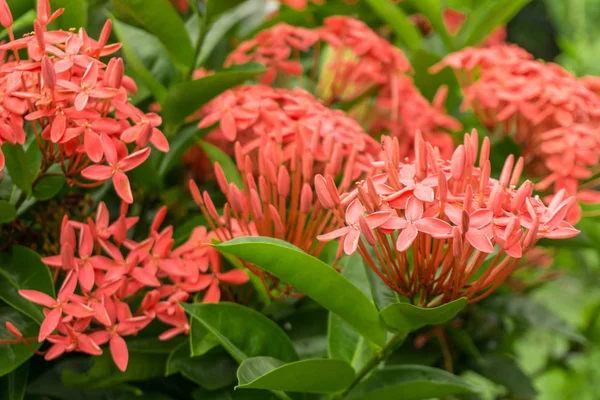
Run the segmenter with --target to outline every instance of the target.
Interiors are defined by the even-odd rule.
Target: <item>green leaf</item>
[[[374,343],[381,346],[385,344],[386,334],[374,305],[365,294],[331,267],[316,258],[305,253],[296,247],[284,241],[276,239],[263,237],[241,237],[216,246],[220,251],[237,256],[269,272],[292,285],[299,291],[307,295],[327,309],[337,314],[348,322],[359,332]]]
[[[503,385],[508,389],[515,399],[524,400],[530,399],[532,400],[536,398],[536,391],[531,380],[521,369],[517,362],[511,358],[496,354],[488,354],[478,359],[476,363],[472,366],[475,371],[494,382]]]
[[[39,325],[28,317],[14,309],[6,306],[0,306],[0,340],[11,340],[16,339],[6,330],[6,322],[11,322],[26,338],[37,337],[39,330]],[[0,344],[0,377],[12,372],[35,354],[29,348],[22,344]],[[33,348],[37,349],[41,346],[37,341],[29,342]]]
[[[26,155],[29,165],[32,176],[36,176],[40,170],[42,158],[42,154],[38,145],[34,139],[29,145],[25,151]]]
[[[388,0],[366,0],[366,2],[381,19],[386,22],[405,46],[413,52],[419,50],[422,36],[415,24],[407,16],[398,5],[393,3]]]
[[[169,53],[174,62],[184,70],[188,70],[192,64],[194,55],[194,49],[190,39],[185,28],[184,22],[173,6],[166,0],[110,0],[114,5],[117,12],[123,13],[159,39]]]
[[[140,353],[169,355],[172,351],[182,343],[187,343],[187,340],[181,336],[177,336],[177,337],[164,341],[159,340],[158,337],[132,337],[127,338],[127,346],[130,352]]]
[[[366,360],[373,354],[373,352],[367,341],[347,322],[335,313],[330,311],[328,325],[328,348],[330,358],[348,361],[357,371],[361,368]],[[348,257],[342,268],[342,275],[360,289],[365,295],[370,294],[370,289],[367,278],[362,259],[357,252],[353,255]]]
[[[530,0],[498,0],[491,2],[484,2],[475,12],[471,13],[457,35],[461,41],[462,47],[478,45],[497,27],[505,24],[513,18]]]
[[[357,400],[425,400],[435,398],[444,398],[448,396],[471,393],[476,393],[476,389],[464,380],[445,371],[439,369],[417,365],[403,365],[399,366],[390,366],[376,371],[366,380],[355,388],[348,399]]]
[[[53,198],[61,189],[66,182],[66,178],[62,175],[58,175],[54,176],[45,176],[38,181],[33,188],[33,196],[38,200],[44,201]]]
[[[4,200],[0,200],[0,224],[9,223],[15,220],[17,216],[17,211],[15,207],[8,202]]]
[[[204,137],[214,129],[211,127],[200,129],[194,125],[185,128],[175,135],[173,137],[169,144],[170,148],[168,153],[166,153],[160,164],[158,172],[160,177],[164,177],[178,162],[180,163],[182,158],[186,151],[200,139]]]
[[[20,367],[8,374],[0,378],[0,400],[23,400],[25,395],[29,372],[29,364],[24,362]]]
[[[189,352],[195,357],[202,356],[220,344],[219,340],[216,336],[212,335],[208,329],[196,318],[192,318],[190,325],[190,347]]]
[[[522,323],[526,323],[531,326],[551,331],[564,336],[574,341],[583,344],[587,343],[585,337],[572,327],[564,320],[546,307],[527,297],[514,294],[492,298],[485,302],[485,307],[490,307],[500,313],[514,318]]]
[[[171,88],[164,102],[162,111],[165,123],[171,126],[176,126],[182,124],[185,119],[193,113],[201,108],[201,106],[231,87],[241,84],[266,70],[263,65],[253,63],[235,66],[227,69],[224,69],[206,77],[188,82],[183,82]]]
[[[7,252],[0,254],[0,298],[13,307],[32,318],[36,322],[41,323],[44,318],[41,306],[32,303],[24,299],[18,294],[18,290],[25,289],[36,290],[47,294],[54,297],[55,293],[51,274],[48,268],[42,261],[40,256],[35,252],[25,247],[19,246],[13,246],[10,253]]]
[[[146,67],[138,54],[139,49],[135,46],[139,45],[131,40],[130,41],[130,36],[134,33],[140,30],[130,26],[120,21],[113,16],[110,17],[113,22],[113,29],[118,39],[122,44],[122,51],[124,54],[128,67],[132,69],[140,80],[146,85],[154,97],[162,104],[167,95],[167,90],[153,75]]]
[[[61,29],[67,31],[73,27],[77,30],[81,27],[87,27],[88,13],[88,0],[50,0],[52,10],[55,10],[59,8],[64,8],[63,14],[55,21],[51,25],[51,29]]]
[[[33,178],[29,168],[29,164],[22,145],[16,144],[14,145],[6,141],[1,147],[3,153],[5,158],[5,166],[8,171],[13,182],[16,185],[28,195],[30,195]]]
[[[270,356],[287,361],[294,361],[298,359],[296,352],[290,340],[282,329],[265,316],[254,310],[235,303],[221,303],[217,304],[181,304],[190,316],[199,320],[209,332],[217,338],[221,344],[237,362],[241,362],[247,358],[262,355]]]
[[[235,183],[238,188],[242,189],[244,186],[242,178],[236,165],[230,157],[219,148],[207,142],[200,140],[199,144],[213,163],[213,164],[218,162],[222,168],[226,178],[229,183]]]
[[[454,318],[467,304],[467,298],[460,298],[451,302],[435,308],[422,308],[406,303],[398,303],[390,305],[381,311],[381,316],[390,330],[403,333],[409,333],[427,325],[440,325]]]
[[[104,351],[102,356],[92,357],[93,363],[92,367],[85,373],[77,372],[71,369],[62,371],[61,380],[66,386],[90,390],[110,388],[126,382],[150,380],[164,376],[167,356],[160,354],[136,353],[130,353],[126,372],[121,372],[114,363],[111,356],[110,351]]]
[[[354,371],[348,363],[342,360],[320,359],[311,359],[288,363],[269,357],[254,357],[246,360],[241,364],[237,372],[238,384],[236,388],[276,390],[290,392],[313,393],[335,393],[348,387],[353,381],[355,377]]]
[[[207,23],[210,24],[224,13],[228,11],[234,7],[240,4],[240,0],[220,0],[213,2],[208,2],[206,5],[206,15]]]
[[[257,8],[265,5],[261,4],[262,0],[248,0],[240,4],[240,0],[237,0],[237,6],[220,15],[218,19],[213,22],[203,41],[199,56],[196,61],[196,65],[203,65],[218,44],[237,23],[247,18],[255,12]],[[214,7],[223,7],[217,3],[228,3],[236,0],[218,0]]]
[[[194,382],[207,390],[217,390],[228,386],[235,382],[236,378],[237,363],[225,351],[221,350],[204,355],[200,357],[194,357],[190,356],[190,345],[185,341],[172,352],[167,362],[166,372],[166,376],[180,373],[188,379]]]
[[[458,107],[462,99],[459,85],[456,76],[452,70],[448,67],[435,74],[429,74],[429,68],[443,59],[439,56],[424,49],[420,49],[411,57],[411,63],[415,72],[413,78],[415,84],[419,90],[429,101],[433,100],[440,87],[444,85],[448,87],[448,97],[445,104],[447,109],[452,110]]]

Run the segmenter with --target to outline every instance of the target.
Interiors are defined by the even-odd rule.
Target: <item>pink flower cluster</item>
[[[161,118],[155,114],[145,114],[128,102],[128,94],[137,90],[134,81],[125,75],[122,58],[111,58],[107,64],[99,60],[120,50],[121,44],[107,44],[111,31],[111,21],[107,21],[98,40],[91,39],[82,27],[78,33],[47,30],[47,25],[62,13],[62,8],[52,14],[48,0],[39,0],[33,34],[15,39],[11,29],[13,20],[5,0],[0,0],[0,18],[3,26],[9,30],[10,42],[0,45],[0,143],[25,144],[24,122],[29,121],[42,154],[42,174],[55,163],[59,163],[70,184],[92,187],[112,178],[116,191],[125,202],[132,203],[132,197],[128,179],[124,172],[136,167],[148,157],[151,143],[161,151],[169,151],[168,141],[157,127],[161,124]],[[90,184],[76,179],[80,174],[87,179],[100,182]],[[0,174],[4,164],[4,157],[0,150]],[[131,154],[126,146],[135,142],[135,148]],[[19,53],[26,50],[27,59],[22,59]]]
[[[203,302],[219,302],[223,285],[241,285],[249,280],[245,271],[235,269],[223,272],[219,252],[207,245],[213,236],[203,227],[196,228],[187,242],[174,249],[173,226],[159,229],[166,215],[166,206],[160,209],[153,220],[148,237],[140,242],[128,238],[128,233],[138,222],[138,217],[127,217],[127,203],[122,203],[120,216],[112,224],[105,204],[100,202],[95,219],[82,223],[64,218],[60,238],[61,254],[45,258],[44,262],[54,270],[54,277],[65,277],[56,299],[36,290],[19,290],[20,295],[30,301],[44,306],[45,319],[40,327],[38,342],[49,341],[52,345],[44,356],[48,361],[68,352],[76,351],[96,355],[103,353],[99,346],[108,343],[115,363],[122,372],[127,368],[128,352],[124,337],[135,335],[156,318],[169,327],[159,336],[159,340],[167,340],[179,334],[188,334],[190,326],[187,317],[179,302],[185,302],[193,296],[205,292]],[[136,310],[132,310],[132,304],[139,296],[144,296]]]
[[[535,176],[543,179],[536,184],[536,189],[557,193],[562,190],[584,202],[600,202],[600,194],[590,189],[595,185],[581,182],[592,178],[598,171],[597,165],[600,154],[600,98],[594,89],[598,85],[592,78],[578,79],[556,64],[531,60],[532,56],[516,46],[496,46],[483,49],[468,48],[450,55],[435,67],[434,71],[449,66],[457,72],[465,93],[464,107],[470,107],[488,128],[502,135],[511,135],[521,147],[527,169]],[[578,221],[580,210],[574,207],[569,220]]]
[[[547,207],[538,197],[532,197],[533,185],[529,180],[517,187],[524,165],[522,157],[515,162],[513,156],[508,157],[498,181],[490,177],[491,166],[489,160],[490,142],[486,136],[480,153],[477,132],[465,135],[464,144],[457,147],[449,161],[441,159],[438,150],[417,135],[415,146],[415,162],[407,162],[402,159],[397,138],[384,137],[384,158],[375,164],[385,171],[368,178],[353,191],[341,194],[325,180],[324,189],[318,190],[317,194],[323,206],[334,211],[342,227],[319,236],[319,240],[328,241],[341,238],[340,244],[347,255],[358,251],[370,267],[392,289],[422,306],[434,306],[462,297],[468,297],[472,303],[486,297],[509,276],[518,260],[531,249],[540,238],[559,239],[572,237],[580,233],[564,219],[575,198],[566,196],[565,190],[559,191]],[[323,181],[323,176],[317,176],[314,183]]]
[[[447,131],[461,129],[460,122],[445,114],[443,106],[446,90],[442,88],[432,106],[419,92],[408,74],[412,69],[407,59],[400,50],[378,35],[361,21],[350,17],[335,16],[327,18],[322,27],[310,29],[280,24],[262,31],[253,39],[243,42],[227,59],[226,65],[245,63],[253,61],[266,65],[268,70],[260,79],[262,83],[288,87],[297,86],[299,78],[306,72],[303,66],[303,58],[312,57],[311,81],[317,95],[328,105],[342,102],[350,105],[349,114],[363,125],[372,135],[389,134],[399,137],[406,146],[407,151],[411,149],[415,131],[420,130],[426,139],[434,141],[444,154],[450,155],[454,147]],[[323,66],[319,67],[321,58]]]

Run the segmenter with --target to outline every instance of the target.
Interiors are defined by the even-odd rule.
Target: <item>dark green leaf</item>
[[[158,337],[139,337],[127,338],[127,347],[130,352],[138,353],[159,354],[169,355],[177,346],[184,342],[187,342],[183,336],[178,336],[166,341],[159,340]]]
[[[461,298],[435,308],[422,308],[406,303],[398,303],[390,305],[381,311],[381,316],[387,325],[392,331],[404,333],[409,333],[427,325],[440,325],[454,318],[467,304],[467,298]]]
[[[53,198],[61,189],[66,182],[66,178],[62,175],[57,175],[55,176],[46,176],[42,178],[37,182],[33,188],[33,196],[38,200],[44,201]]]
[[[265,71],[264,66],[254,63],[237,66],[222,70],[206,77],[188,82],[181,83],[175,86],[170,89],[163,106],[163,116],[165,123],[172,126],[176,126],[182,124],[185,119],[193,113],[201,108],[201,106],[231,87],[241,84],[259,74]]]
[[[82,27],[87,27],[88,13],[88,0],[50,0],[52,10],[55,10],[59,8],[64,8],[63,14],[55,21],[51,25],[51,29],[60,29],[68,31],[72,28],[78,29]]]
[[[181,304],[190,316],[199,320],[210,333],[215,336],[236,361],[241,362],[247,358],[263,355],[271,356],[287,361],[294,361],[298,359],[296,352],[290,340],[279,326],[262,314],[254,310],[235,303],[221,303],[217,304]]]
[[[527,400],[536,398],[536,391],[531,380],[521,369],[515,360],[505,356],[494,354],[489,354],[479,358],[472,368],[478,373],[496,383],[503,385],[508,389],[515,400]]]
[[[208,2],[206,5],[206,15],[207,23],[210,24],[224,13],[236,6],[240,4],[240,0],[221,0],[213,2]]]
[[[13,221],[17,216],[17,211],[15,207],[8,202],[4,200],[0,200],[0,224],[9,223]]]
[[[6,330],[6,322],[10,322],[27,338],[38,337],[39,325],[29,318],[12,308],[5,306],[0,306],[0,340],[11,340],[16,339]],[[26,361],[35,353],[23,344],[0,344],[0,377],[5,375],[15,370]],[[41,345],[36,341],[29,342],[33,348],[38,349]]]
[[[446,107],[451,110],[457,108],[462,100],[459,85],[456,76],[450,68],[446,68],[435,74],[430,74],[428,71],[431,66],[441,61],[441,56],[421,49],[415,53],[411,59],[411,63],[415,71],[414,76],[414,81],[419,90],[428,100],[432,101],[441,86],[444,85],[448,87],[448,96],[446,102]]]
[[[564,320],[546,307],[527,297],[514,294],[509,295],[493,297],[484,303],[503,315],[507,315],[512,317],[533,327],[549,330],[582,344],[586,342],[586,338]]]
[[[42,154],[38,145],[36,141],[32,141],[27,148],[25,152],[29,165],[32,176],[36,176],[40,170],[42,158]]]
[[[462,46],[474,46],[480,43],[497,27],[505,24],[512,19],[513,16],[531,0],[499,0],[492,2],[483,2],[476,11],[470,14],[465,23],[458,32],[458,36],[461,41]]]
[[[126,372],[121,372],[114,363],[111,356],[110,351],[104,351],[101,356],[92,357],[93,365],[91,369],[85,373],[77,372],[73,370],[69,369],[63,371],[61,378],[64,384],[69,387],[78,388],[89,390],[95,389],[112,388],[122,383],[134,381],[144,381],[164,376],[167,356],[160,354],[136,353],[130,353]]]
[[[23,400],[27,385],[29,370],[29,364],[24,362],[20,367],[8,374],[0,378],[0,400]]]
[[[462,379],[445,371],[429,367],[417,365],[403,365],[401,366],[392,366],[377,370],[365,381],[356,387],[348,399],[355,400],[424,400],[462,394],[475,393],[476,389]]]
[[[141,31],[118,20],[112,15],[113,27],[114,31],[117,37],[122,44],[122,48],[128,67],[132,69],[140,80],[146,85],[152,94],[159,102],[163,102],[167,95],[167,90],[153,75],[144,64],[144,63],[138,54],[139,49],[138,44],[130,40],[129,36],[136,32]]]
[[[408,17],[397,4],[392,3],[388,0],[366,0],[366,2],[381,19],[386,22],[405,46],[413,52],[419,50],[422,36],[417,27]]]
[[[135,21],[146,30],[151,33],[159,39],[171,56],[175,63],[179,65],[183,70],[188,70],[193,63],[194,49],[190,39],[185,28],[184,22],[173,6],[166,0],[111,0],[118,12],[123,13]]]
[[[254,357],[246,360],[241,364],[237,372],[238,382],[237,388],[277,390],[291,392],[314,393],[333,393],[343,390],[351,384],[355,377],[354,371],[348,363],[342,360],[320,359],[311,359],[288,363],[269,357]]]
[[[242,178],[236,165],[230,157],[219,148],[207,142],[201,140],[198,142],[207,155],[210,160],[214,163],[219,163],[222,168],[226,178],[229,183],[235,183],[237,187],[241,189],[244,187]]]
[[[176,163],[181,162],[181,160],[186,151],[195,144],[200,139],[207,135],[212,129],[211,127],[203,129],[199,129],[194,125],[185,128],[175,135],[169,143],[170,147],[169,151],[162,160],[158,172],[159,176],[162,177],[174,167]]]
[[[200,357],[194,357],[190,356],[190,348],[189,343],[184,342],[172,352],[167,362],[166,373],[167,376],[179,373],[207,390],[217,390],[228,386],[235,382],[236,378],[237,363],[227,353],[222,350],[211,352]]]
[[[197,318],[192,318],[190,325],[190,347],[189,352],[195,357],[201,356],[220,344],[219,339],[210,333],[210,332]]]
[[[40,256],[35,252],[25,247],[19,246],[13,246],[10,253],[6,252],[0,255],[0,298],[13,307],[32,318],[36,322],[41,323],[44,318],[41,307],[26,300],[18,294],[18,290],[25,289],[36,290],[47,294],[54,297],[55,293],[52,278],[49,269],[42,261]]]
[[[9,173],[14,184],[30,196],[31,193],[31,187],[33,178],[29,168],[29,164],[22,145],[16,144],[14,145],[6,141],[1,147],[3,153],[5,158],[5,166]]]
[[[352,325],[356,330],[374,343],[381,346],[385,343],[386,334],[374,305],[360,290],[328,265],[284,241],[263,237],[241,237],[216,246],[220,251],[234,255],[260,267],[292,285],[298,290],[307,295],[327,309],[339,315]]]

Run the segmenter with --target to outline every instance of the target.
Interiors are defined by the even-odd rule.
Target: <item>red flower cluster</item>
[[[573,237],[579,232],[564,220],[568,210],[574,201],[573,197],[567,198],[564,190],[560,191],[547,207],[538,197],[531,197],[534,185],[528,180],[516,189],[523,167],[522,157],[515,163],[512,155],[507,159],[499,179],[490,178],[489,139],[484,140],[477,168],[478,137],[475,131],[470,135],[465,135],[464,145],[459,145],[449,162],[439,158],[439,153],[418,135],[415,146],[415,161],[406,163],[401,159],[397,138],[384,137],[385,158],[376,164],[386,171],[368,178],[353,191],[339,195],[326,179],[326,190],[316,191],[323,206],[333,211],[343,227],[319,236],[319,240],[328,241],[342,237],[341,246],[348,255],[358,251],[367,263],[391,289],[423,306],[434,306],[462,297],[468,297],[472,303],[487,296],[508,277],[517,262],[541,238],[559,239]],[[314,183],[323,181],[323,176],[317,176]]]
[[[290,87],[297,85],[297,78],[304,75],[303,58],[312,52],[312,76],[316,92],[328,105],[340,102],[351,104],[350,115],[357,119],[374,136],[386,133],[399,137],[406,146],[405,156],[412,156],[409,152],[416,130],[420,130],[426,139],[435,142],[445,155],[450,155],[453,148],[452,139],[445,131],[461,129],[460,123],[445,113],[443,107],[446,91],[443,87],[432,105],[421,95],[408,75],[412,69],[404,54],[400,50],[378,35],[361,21],[350,17],[335,16],[326,19],[323,26],[315,29],[309,29],[280,24],[260,32],[255,38],[242,43],[227,59],[227,65],[251,62],[263,63],[269,70],[260,78],[263,84],[276,83],[281,86]],[[319,68],[321,52],[323,56],[323,65]],[[327,51],[319,51],[325,44]]]
[[[600,125],[600,98],[594,90],[594,81],[590,79],[578,79],[557,65],[532,60],[532,56],[516,46],[498,46],[484,49],[468,48],[448,56],[434,70],[449,66],[456,70],[465,92],[464,107],[470,107],[488,128],[504,135],[511,135],[521,147],[528,170],[535,176],[543,178],[535,187],[540,190],[553,189],[554,194],[564,189],[570,195],[576,195],[581,202],[600,202],[600,193],[585,189],[591,185],[580,183],[596,174],[600,147],[599,131]],[[575,222],[580,217],[576,206],[569,218]]]
[[[68,352],[77,351],[95,355],[103,353],[99,346],[109,342],[110,352],[117,366],[124,372],[128,361],[128,351],[123,337],[135,335],[156,318],[171,327],[160,335],[158,339],[167,340],[179,334],[188,334],[190,326],[184,310],[178,303],[189,299],[192,295],[205,291],[203,302],[219,302],[222,284],[239,285],[248,282],[248,275],[242,270],[221,271],[221,258],[216,250],[207,245],[213,236],[203,227],[196,228],[188,241],[173,250],[173,226],[159,230],[166,213],[166,207],[159,209],[151,226],[148,238],[139,242],[129,239],[128,232],[138,221],[138,217],[127,217],[127,204],[123,203],[120,216],[111,224],[106,206],[100,202],[95,221],[90,218],[86,223],[69,220],[65,215],[61,232],[61,255],[46,257],[43,261],[55,270],[55,278],[63,272],[65,277],[56,299],[35,290],[22,290],[18,292],[27,300],[44,306],[45,319],[40,328],[38,342],[48,341],[53,344],[44,356],[49,360]],[[138,296],[143,296],[141,303],[134,312],[132,304]]]
[[[0,90],[2,94],[0,101],[0,143],[25,144],[24,122],[29,120],[42,154],[42,173],[55,163],[59,163],[69,183],[87,187],[99,185],[79,181],[76,177],[80,174],[85,178],[101,183],[112,178],[116,191],[123,200],[129,203],[133,201],[128,179],[124,172],[136,167],[149,156],[149,142],[162,151],[169,151],[168,141],[157,128],[162,122],[156,114],[145,114],[128,102],[128,93],[136,91],[136,84],[124,74],[123,59],[113,58],[106,64],[99,59],[119,51],[120,44],[106,45],[111,32],[111,21],[107,21],[98,40],[91,39],[82,27],[78,33],[62,31],[47,31],[47,25],[62,13],[62,9],[51,14],[48,0],[38,0],[38,17],[34,23],[34,33],[15,40],[11,29],[12,17],[4,0],[0,0],[0,18],[3,26],[9,30],[10,42],[0,45]],[[127,145],[135,142],[134,152],[130,155]],[[0,150],[0,171],[4,165],[4,157]],[[27,59],[22,59],[19,50],[27,51]]]

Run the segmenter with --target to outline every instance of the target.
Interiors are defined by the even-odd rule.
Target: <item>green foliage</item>
[[[406,303],[400,303],[392,304],[381,310],[381,316],[390,330],[405,334],[427,325],[440,325],[454,318],[467,304],[467,298],[461,298],[434,308],[422,308]]]

